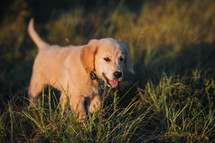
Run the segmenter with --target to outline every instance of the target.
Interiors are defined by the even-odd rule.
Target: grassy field
[[[94,0],[91,6],[87,1],[83,4],[75,1],[66,1],[63,7],[54,0],[48,11],[48,1],[43,6],[38,2],[23,0],[15,0],[8,3],[8,11],[1,16],[0,27],[0,142],[99,142],[114,142],[119,143],[132,142],[211,142],[215,142],[215,86],[214,82],[215,76],[215,3],[211,0],[202,1],[198,0],[179,0],[135,1],[131,2],[122,0],[118,1],[101,2],[98,0]],[[102,97],[103,105],[102,109],[93,114],[89,114],[88,120],[84,124],[78,123],[72,113],[68,113],[62,118],[58,104],[59,93],[50,87],[46,88],[40,95],[38,108],[34,109],[28,108],[27,90],[31,75],[33,60],[37,53],[37,48],[28,36],[26,29],[30,17],[35,17],[36,29],[45,40],[52,44],[69,45],[85,44],[91,39],[96,38],[111,37],[124,42],[128,45],[134,65],[135,75],[126,74],[125,81],[121,82],[120,86]]]

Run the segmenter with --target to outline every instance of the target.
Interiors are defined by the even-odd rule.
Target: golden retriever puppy
[[[125,44],[114,39],[110,38],[106,38],[98,40],[96,39],[90,40],[88,44],[79,46],[74,46],[62,47],[58,45],[50,45],[42,40],[39,36],[34,29],[34,22],[32,18],[29,23],[28,30],[30,36],[37,46],[39,50],[34,62],[32,75],[29,88],[28,90],[30,103],[31,106],[36,106],[37,102],[37,95],[41,92],[45,85],[50,85],[57,89],[61,91],[60,103],[63,110],[66,103],[68,102],[71,108],[77,115],[80,121],[86,119],[86,112],[94,112],[95,109],[100,107],[101,102],[98,90],[99,88],[99,82],[102,81],[113,88],[117,86],[119,81],[123,80],[123,65],[125,64],[126,69],[130,72],[134,74],[133,66],[129,54],[129,52]],[[87,98],[89,102],[87,111],[86,110],[84,103]]]

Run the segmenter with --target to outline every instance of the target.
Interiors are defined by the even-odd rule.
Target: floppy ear
[[[128,71],[133,74],[135,74],[134,69],[133,71],[133,66],[130,56],[129,51],[126,45],[127,44],[125,44],[121,42],[119,42],[121,46],[122,46],[125,51],[126,57],[125,62],[125,66]]]
[[[88,73],[94,70],[95,66],[95,55],[97,51],[98,44],[98,40],[91,40],[84,48],[83,46],[80,56],[80,58],[83,66]]]

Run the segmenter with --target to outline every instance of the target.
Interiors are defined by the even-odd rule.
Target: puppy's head
[[[83,48],[81,54],[81,61],[87,73],[88,72],[95,71],[96,74],[99,79],[103,79],[107,84],[113,86],[111,87],[115,87],[118,85],[118,81],[121,81],[123,78],[123,65],[125,65],[126,69],[133,74],[135,74],[133,68],[133,66],[127,46],[123,43],[113,39],[109,38],[104,38],[106,39],[96,40],[92,40],[84,47]]]

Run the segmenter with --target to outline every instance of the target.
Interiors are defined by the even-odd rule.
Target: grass
[[[39,99],[39,107],[31,110],[28,106],[27,89],[30,80],[32,64],[37,51],[35,46],[28,36],[26,30],[26,26],[30,15],[35,15],[31,10],[31,2],[23,0],[15,0],[11,5],[7,16],[3,18],[0,24],[0,108],[0,142],[122,142],[215,142],[215,107],[214,103],[215,99],[215,60],[214,56],[215,50],[215,17],[215,3],[209,0],[203,2],[199,0],[183,1],[174,0],[170,1],[145,1],[141,4],[134,1],[135,7],[130,6],[128,1],[113,2],[114,6],[110,3],[104,6],[96,0],[94,9],[83,7],[79,7],[68,10],[62,10],[49,17],[44,20],[36,20],[36,29],[45,40],[52,44],[68,45],[73,44],[77,45],[87,43],[89,39],[107,37],[112,37],[124,42],[128,45],[132,59],[134,64],[135,76],[126,73],[125,81],[121,83],[119,88],[113,90],[108,94],[102,97],[103,108],[93,114],[89,114],[87,120],[84,124],[78,123],[72,113],[67,113],[62,117],[60,108],[58,104],[58,93],[54,90],[50,88],[43,91]],[[102,6],[105,7],[105,11],[99,8]],[[50,10],[54,9],[50,4]],[[41,11],[44,11],[41,6]]]
[[[89,119],[83,124],[78,122],[75,118],[72,113],[66,114],[62,117],[59,113],[59,107],[55,105],[53,109],[51,104],[56,102],[51,102],[52,99],[48,97],[50,97],[51,91],[47,98],[45,94],[42,94],[42,98],[39,103],[41,103],[38,108],[34,109],[29,109],[26,105],[20,112],[20,107],[14,107],[10,104],[8,104],[8,109],[2,117],[1,122],[5,125],[8,123],[7,118],[10,119],[10,129],[2,129],[2,132],[5,133],[9,132],[10,139],[17,140],[26,142],[31,141],[31,142],[36,141],[36,142],[40,141],[45,142],[45,141],[54,142],[123,142],[131,140],[133,135],[134,135],[134,131],[138,129],[138,125],[143,121],[144,117],[148,114],[152,107],[148,107],[148,109],[143,112],[139,114],[138,118],[134,119],[132,115],[135,111],[136,107],[139,102],[134,99],[130,103],[127,107],[119,108],[116,100],[117,96],[115,96],[113,100],[116,102],[106,106],[99,111],[93,114],[89,114]],[[1,135],[1,141],[7,141],[7,136]],[[49,102],[45,105],[45,97]],[[107,95],[104,99],[109,97],[111,95]],[[14,123],[19,123],[17,124],[14,127]]]
[[[181,142],[210,142],[214,141],[215,130],[214,132],[215,123],[214,96],[215,88],[213,79],[206,80],[202,83],[201,78],[197,79],[181,80],[179,77],[175,78],[164,75],[156,86],[151,82],[147,83],[145,88],[140,88],[132,87],[123,95],[118,95],[118,89],[109,94],[104,96],[103,101],[103,107],[101,110],[89,115],[88,119],[84,124],[77,122],[72,113],[67,113],[62,117],[57,101],[50,89],[47,96],[43,91],[42,98],[38,99],[40,104],[37,109],[32,109],[25,105],[21,107],[8,102],[7,109],[1,116],[1,140],[6,143],[9,138],[11,142],[15,141],[32,142],[156,142],[164,142],[168,141]],[[133,90],[137,91],[134,96]],[[126,104],[122,102],[129,102]]]

